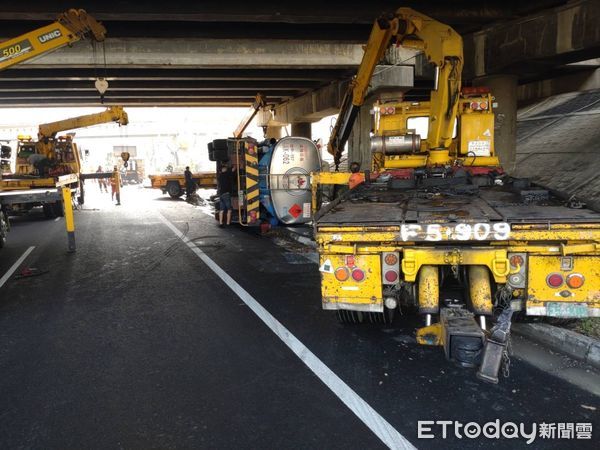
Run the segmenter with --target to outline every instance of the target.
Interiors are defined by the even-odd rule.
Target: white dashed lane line
[[[0,279],[0,289],[12,275],[29,255],[35,248],[35,246],[32,246],[28,248],[6,273]]]

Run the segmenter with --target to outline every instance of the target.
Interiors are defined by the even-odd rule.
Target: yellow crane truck
[[[128,115],[121,106],[112,106],[101,112],[39,125],[38,139],[34,140],[28,136],[19,136],[16,154],[16,169],[14,173],[3,174],[0,180],[0,200],[7,214],[15,214],[28,211],[35,206],[43,206],[46,217],[54,217],[61,213],[62,207],[60,194],[56,189],[56,182],[59,176],[71,174],[77,175],[77,181],[71,184],[71,188],[78,192],[81,204],[84,194],[82,181],[80,153],[71,135],[63,136],[56,136],[60,132],[104,123],[115,122],[121,125],[128,125]]]
[[[81,9],[70,9],[59,15],[55,22],[9,40],[0,42],[0,70],[6,69],[32,58],[48,53],[86,38],[90,38],[97,42],[104,41],[106,34],[106,28],[85,11]],[[9,194],[3,195],[0,191],[0,249],[5,245],[8,232],[10,228],[8,216],[9,200]],[[8,145],[2,147],[2,152],[0,164],[0,171],[4,173],[12,151]],[[11,199],[15,197],[11,194]]]
[[[383,96],[373,106],[372,160],[364,183],[321,208],[314,216],[315,236],[319,250],[323,309],[336,311],[341,322],[390,322],[395,311],[415,311],[424,316],[424,328],[417,330],[418,343],[444,345],[448,358],[468,365],[480,360],[485,339],[486,321],[495,311],[512,309],[528,316],[573,317],[600,317],[600,215],[573,199],[564,198],[525,179],[511,178],[501,167],[494,148],[494,98],[489,89],[461,87],[463,56],[461,37],[451,28],[408,8],[400,8],[395,14],[376,20],[356,77],[352,80],[328,146],[338,163],[358,109],[363,103],[374,70],[391,44],[423,51],[429,61],[437,66],[437,85],[426,102],[410,102]],[[315,173],[312,180],[322,184],[347,182],[349,173]]]

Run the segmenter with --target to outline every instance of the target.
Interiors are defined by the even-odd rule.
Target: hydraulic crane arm
[[[121,106],[111,106],[106,111],[99,113],[86,115],[45,124],[39,125],[38,138],[40,140],[54,138],[58,132],[74,129],[81,128],[104,123],[112,122],[116,122],[120,125],[128,125],[128,118],[127,114]]]
[[[393,32],[390,21],[385,18],[380,18],[375,21],[357,73],[349,85],[345,95],[339,112],[338,117],[329,139],[328,148],[329,153],[335,156],[336,167],[338,164],[351,131],[357,115],[364,101],[367,90],[376,65],[382,59],[385,52],[389,45]]]
[[[266,106],[266,98],[262,94],[258,93],[255,98],[254,102],[242,120],[239,124],[234,132],[234,138],[239,139],[242,137],[243,133],[248,126],[256,115],[260,109]]]
[[[452,135],[457,112],[463,62],[462,38],[452,28],[409,8],[399,8],[394,15],[381,17],[375,21],[357,74],[350,84],[342,104],[336,124],[331,134],[328,149],[338,164],[358,112],[363,103],[374,70],[388,48],[393,42],[397,45],[423,51],[429,61],[438,67],[437,86],[431,93],[431,109],[427,142],[429,149],[447,149],[452,141]]]
[[[0,43],[0,71],[24,61],[73,43],[87,37],[99,42],[104,40],[106,33],[106,28],[83,10],[70,9],[59,16],[55,22],[15,38]]]

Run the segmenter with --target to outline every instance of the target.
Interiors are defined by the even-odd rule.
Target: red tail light
[[[352,271],[352,277],[356,282],[360,282],[364,280],[365,276],[365,274],[363,270],[356,268]]]
[[[549,274],[546,279],[547,285],[553,288],[557,288],[563,285],[564,281],[562,274],[554,273],[553,274]]]
[[[398,278],[398,274],[397,272],[392,270],[388,270],[385,274],[385,280],[390,283],[394,283]]]

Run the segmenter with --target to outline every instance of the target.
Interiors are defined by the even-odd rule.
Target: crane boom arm
[[[374,70],[377,64],[382,58],[389,45],[393,30],[391,29],[389,20],[381,18],[375,21],[358,70],[356,75],[350,83],[343,99],[338,118],[331,133],[328,145],[328,150],[330,154],[334,155],[336,164],[339,164],[339,160],[349,136],[361,105],[364,103],[364,99]]]
[[[234,138],[239,139],[242,137],[243,133],[256,115],[260,109],[266,107],[266,98],[262,94],[258,93],[255,98],[253,103],[242,120],[239,124],[234,132]]]
[[[22,62],[73,43],[87,37],[99,42],[104,40],[106,33],[106,28],[83,10],[70,9],[59,16],[55,22],[7,41],[0,43],[0,71]]]
[[[38,132],[38,140],[46,139],[55,137],[57,133],[68,130],[86,127],[99,124],[111,122],[116,122],[120,125],[128,125],[128,115],[121,106],[113,106],[100,113],[86,115],[40,125]]]
[[[382,16],[375,21],[358,72],[350,84],[342,103],[336,124],[332,131],[328,145],[328,151],[334,156],[337,165],[339,161],[360,107],[364,102],[368,87],[374,70],[393,40],[400,46],[423,51],[430,62],[438,67],[437,88],[431,92],[431,111],[429,119],[429,130],[427,139],[428,149],[449,148],[451,143],[460,90],[463,60],[462,37],[450,27],[409,8],[399,8],[394,15]]]

